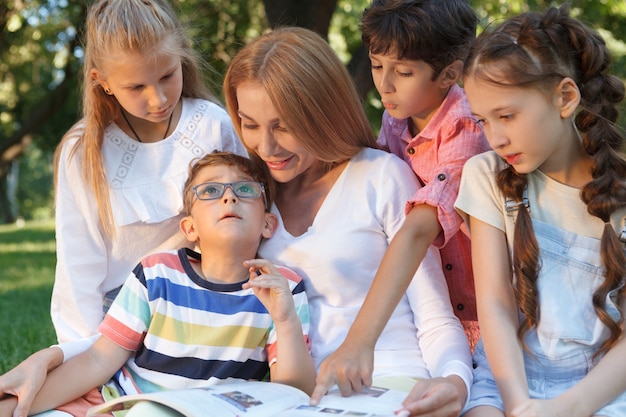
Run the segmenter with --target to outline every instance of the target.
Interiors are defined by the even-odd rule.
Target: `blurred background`
[[[78,118],[82,51],[79,36],[89,2],[84,0],[0,0],[0,224],[20,223],[26,220],[50,220],[53,216],[52,158],[54,149],[64,133]],[[277,24],[287,24],[308,27],[325,36],[349,69],[362,96],[374,130],[377,132],[382,109],[372,84],[367,53],[362,46],[358,26],[358,17],[369,0],[172,0],[199,50],[212,68],[205,76],[215,92],[220,95],[222,77],[231,59],[242,45]],[[598,30],[607,42],[613,57],[614,73],[626,79],[626,0],[579,0],[571,2],[572,14]],[[555,3],[547,1],[491,0],[470,0],[481,20],[479,31],[491,22],[529,10],[540,10]],[[620,125],[625,128],[625,107],[622,106]]]
[[[50,299],[56,262],[53,211],[52,154],[63,134],[79,118],[82,52],[80,37],[86,9],[92,0],[0,0],[0,375],[10,369],[31,353],[56,342],[49,314]],[[372,84],[369,59],[360,39],[358,17],[370,0],[172,0],[195,43],[195,47],[210,65],[205,77],[215,93],[221,95],[222,77],[232,58],[243,45],[265,31],[279,24],[305,26],[325,36],[352,74],[375,132],[379,129],[382,107]],[[613,57],[614,73],[626,80],[626,0],[579,0],[571,2],[572,14],[598,30],[607,42]],[[556,3],[547,1],[493,0],[470,0],[480,18],[479,32],[492,22],[529,10],[541,10]],[[626,107],[622,106],[620,125],[626,129]]]

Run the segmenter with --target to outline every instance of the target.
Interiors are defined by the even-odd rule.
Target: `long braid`
[[[626,273],[626,258],[620,241],[609,222],[613,212],[626,204],[626,161],[618,154],[624,139],[615,123],[619,114],[615,105],[624,99],[624,85],[618,78],[607,73],[610,63],[610,56],[601,37],[581,25],[568,24],[565,28],[569,30],[574,52],[579,54],[576,61],[580,62],[581,110],[575,119],[576,126],[582,134],[583,148],[593,159],[591,172],[593,179],[582,189],[581,198],[587,205],[588,212],[606,222],[601,239],[601,254],[603,263],[606,269],[605,280],[593,295],[593,303],[596,313],[600,319],[610,330],[610,336],[603,344],[598,353],[606,352],[616,343],[622,332],[623,321],[616,323],[606,310],[606,301],[608,293],[621,285]],[[625,295],[622,289],[618,302]]]
[[[516,172],[511,165],[497,174],[497,183],[506,198],[519,203],[517,207],[517,215],[515,221],[513,249],[513,268],[515,275],[515,280],[513,284],[514,292],[518,307],[522,313],[523,317],[518,328],[518,337],[526,349],[523,339],[524,334],[538,323],[540,314],[537,293],[537,282],[539,271],[539,247],[534,232],[529,212],[523,201],[524,192],[527,185],[527,176]]]
[[[618,153],[625,139],[615,124],[618,114],[615,104],[624,99],[624,85],[618,78],[607,73],[610,62],[610,56],[601,37],[582,23],[569,17],[569,9],[565,6],[560,8],[552,8],[543,13],[526,13],[508,21],[491,33],[485,32],[477,39],[466,62],[465,72],[497,84],[549,89],[565,77],[571,77],[577,84],[581,93],[581,110],[575,118],[576,126],[582,134],[583,148],[593,159],[591,172],[592,180],[581,190],[581,199],[587,204],[588,212],[606,222],[601,241],[601,258],[605,268],[605,280],[593,295],[593,303],[597,315],[610,331],[610,335],[596,354],[604,353],[613,346],[621,335],[624,317],[617,323],[608,313],[606,307],[607,294],[622,285],[626,272],[626,260],[621,243],[609,223],[612,213],[626,204],[626,162]],[[528,212],[522,203],[519,208],[514,231],[513,266],[515,274],[515,296],[523,318],[517,333],[521,341],[528,330],[537,325],[540,313],[536,283],[539,269],[538,248]],[[497,183],[505,197],[521,203],[526,182],[525,176],[517,174],[511,166],[498,173]],[[501,73],[507,73],[507,81],[492,78],[487,67],[496,61]],[[615,302],[618,306],[624,295],[623,289]]]

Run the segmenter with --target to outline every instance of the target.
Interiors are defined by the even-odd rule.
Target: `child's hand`
[[[364,386],[371,386],[372,380],[374,348],[361,345],[357,346],[352,346],[347,338],[342,345],[326,359],[322,363],[317,377],[315,390],[311,396],[311,405],[317,405],[321,399],[326,393],[330,387],[336,384],[343,396],[348,396],[354,393],[359,393]]]
[[[569,417],[573,415],[573,411],[561,410],[559,409],[556,398],[552,399],[546,400],[529,399],[515,407],[511,413],[511,417]]]
[[[244,262],[245,266],[249,267],[250,273],[250,278],[248,282],[243,284],[243,289],[252,288],[255,294],[267,309],[274,322],[277,323],[288,321],[298,320],[292,294],[287,280],[272,263],[264,259],[252,259]]]

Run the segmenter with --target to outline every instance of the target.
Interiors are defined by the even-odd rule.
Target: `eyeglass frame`
[[[265,191],[265,187],[263,183],[259,181],[249,180],[245,180],[243,181],[238,181],[229,183],[225,183],[213,181],[211,181],[195,185],[191,189],[194,195],[197,200],[206,201],[216,200],[222,198],[225,193],[227,188],[230,188],[233,193],[239,198],[257,198],[263,196],[263,200],[266,211],[268,209],[268,205],[267,196]],[[201,198],[198,194],[198,190],[201,186],[205,186],[209,184],[217,184],[223,186],[222,191],[220,195],[213,198]],[[234,186],[243,183],[251,183],[258,184],[260,188],[259,194],[255,196],[245,196],[239,195]]]

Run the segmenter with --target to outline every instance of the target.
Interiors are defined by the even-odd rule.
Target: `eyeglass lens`
[[[260,196],[263,188],[261,183],[250,181],[239,181],[241,182],[229,183],[210,182],[208,183],[200,184],[194,187],[194,190],[198,199],[203,200],[209,200],[221,198],[224,195],[226,188],[230,187],[236,196],[242,198],[256,198]]]

